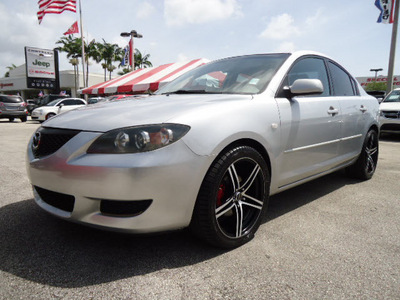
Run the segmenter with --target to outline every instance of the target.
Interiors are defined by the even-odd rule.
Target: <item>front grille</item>
[[[101,213],[104,215],[119,217],[131,217],[136,216],[141,214],[148,209],[152,202],[152,200],[141,200],[131,201],[109,200],[101,200],[100,209]]]
[[[396,119],[400,119],[400,111],[382,111],[382,115],[383,114],[385,118]]]
[[[400,124],[383,124],[380,128],[381,131],[400,131]]]
[[[35,186],[34,187],[36,191],[44,202],[54,207],[64,211],[71,212],[73,211],[75,201],[75,197],[71,195],[64,194],[48,190]]]
[[[36,131],[33,137],[32,146],[32,150],[35,158],[40,158],[51,154],[55,152],[59,149],[72,138],[81,131],[76,130],[72,130],[60,129],[41,127],[40,129]]]

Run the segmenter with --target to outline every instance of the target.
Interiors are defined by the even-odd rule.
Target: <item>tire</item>
[[[26,122],[27,121],[27,117],[25,116],[20,118],[21,122]]]
[[[55,116],[57,114],[53,113],[50,113],[46,115],[45,119],[47,120]]]
[[[270,177],[268,167],[261,155],[253,148],[246,146],[238,146],[218,157],[211,166],[204,179],[198,195],[190,227],[193,233],[201,239],[215,246],[228,249],[235,248],[244,244],[252,239],[266,213],[269,193]]]
[[[14,118],[9,118],[9,122],[13,122],[14,120]]]
[[[367,180],[371,179],[376,169],[378,160],[379,148],[379,141],[378,134],[376,130],[370,129],[367,134],[363,144],[362,150],[356,162],[352,165],[346,169],[347,174],[351,177],[363,180]]]

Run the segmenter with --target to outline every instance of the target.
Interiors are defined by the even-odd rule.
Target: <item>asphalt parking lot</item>
[[[35,205],[25,168],[25,153],[27,142],[40,123],[0,120],[0,299],[258,299],[400,299],[400,135],[384,136],[381,140],[378,168],[372,180],[360,182],[345,177],[341,171],[272,197],[268,214],[252,242],[228,252],[212,248],[199,242],[184,231],[152,236],[134,236],[101,231],[66,222],[50,216]]]

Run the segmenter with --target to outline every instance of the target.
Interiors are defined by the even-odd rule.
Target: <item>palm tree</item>
[[[107,69],[110,73],[110,77],[111,79],[111,74],[114,70],[115,68],[112,63],[118,61],[123,51],[117,44],[113,44],[106,42],[103,38],[103,44],[98,45],[101,54],[101,58],[104,62],[102,66],[104,70],[104,79],[107,80],[106,77]]]
[[[151,67],[153,66],[151,62],[148,60],[150,56],[150,54],[147,54],[143,56],[141,52],[136,47],[134,56],[135,62],[135,69],[139,68],[140,69],[144,68]]]
[[[72,58],[82,57],[82,38],[73,38],[71,34],[66,37],[61,37],[59,41],[56,42],[56,44],[61,44],[60,51],[67,53],[67,58],[74,57]],[[84,41],[85,55],[86,71],[85,86],[89,85],[88,84],[89,72],[89,59],[92,58],[98,63],[102,59],[99,59],[99,51],[97,47],[97,43],[93,40],[88,44]]]
[[[4,77],[9,77],[10,75],[10,71],[17,68],[18,67],[14,64],[10,65],[12,66],[5,67],[9,70],[5,73]]]

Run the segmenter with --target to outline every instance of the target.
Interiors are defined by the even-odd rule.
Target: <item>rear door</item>
[[[342,116],[341,137],[341,141],[338,150],[338,160],[343,162],[350,159],[359,154],[363,143],[363,135],[366,131],[365,126],[367,124],[366,119],[369,115],[368,110],[369,106],[367,103],[363,103],[363,98],[361,97],[354,79],[341,67],[332,61],[328,61],[328,67],[332,83],[332,89],[333,95],[339,103]]]
[[[278,166],[279,170],[279,187],[282,188],[303,179],[325,171],[329,169],[334,165],[337,158],[339,144],[341,133],[341,123],[342,119],[339,102],[338,98],[332,96],[328,73],[324,59],[317,56],[311,56],[297,60],[289,71],[278,93],[277,101],[281,117],[281,134],[282,154],[279,160]],[[286,97],[282,87],[292,85],[295,80],[305,78],[318,79],[323,83],[324,91],[321,95],[303,96],[297,96],[290,99]]]

